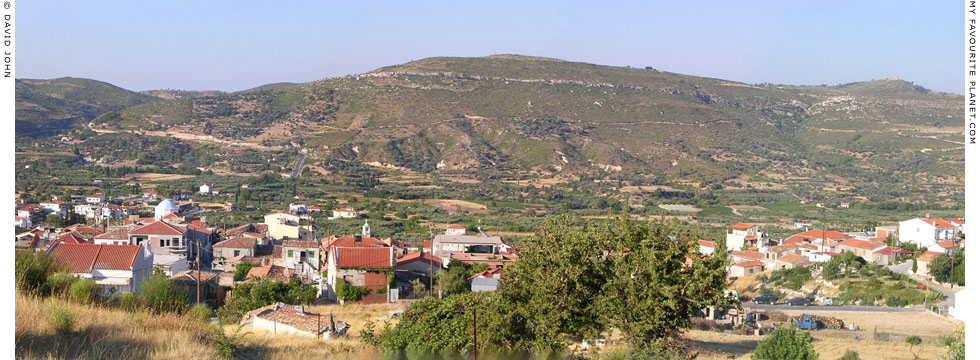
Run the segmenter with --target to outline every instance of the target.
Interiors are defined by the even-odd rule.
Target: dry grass
[[[376,320],[378,318],[388,316],[394,311],[401,311],[407,309],[408,304],[404,303],[396,304],[351,304],[339,305],[335,304],[307,306],[304,310],[314,313],[319,313],[325,320],[331,312],[334,314],[334,319],[338,321],[344,321],[352,325],[347,334],[349,338],[359,338],[360,329],[363,329],[366,322],[371,321],[375,322],[376,329],[380,329],[384,324]],[[392,319],[391,324],[394,325],[397,321]]]
[[[17,294],[15,301],[15,353],[18,358],[33,359],[49,358],[68,359],[80,358],[125,359],[151,358],[158,359],[206,359],[218,357],[213,348],[201,341],[205,331],[204,326],[189,319],[174,315],[155,316],[90,306],[84,306],[57,299],[38,299]],[[72,332],[58,335],[46,320],[47,309],[54,303],[61,303],[74,314],[76,323]]]
[[[24,359],[178,359],[183,360],[220,358],[211,342],[206,326],[186,317],[175,315],[152,315],[140,312],[132,313],[111,308],[80,305],[53,298],[40,299],[17,294],[16,298],[15,329],[16,357]],[[309,310],[326,314],[333,310],[336,319],[350,322],[354,327],[347,338],[323,340],[298,336],[279,336],[263,331],[253,331],[247,327],[242,329],[243,339],[240,351],[246,358],[277,359],[295,359],[300,353],[305,358],[373,359],[380,357],[376,350],[359,342],[357,335],[366,320],[389,314],[393,310],[401,309],[400,305],[381,305],[313,306]],[[51,304],[61,304],[74,314],[76,323],[72,332],[58,335],[48,323],[45,315]],[[238,326],[224,326],[226,334],[231,335]]]
[[[924,342],[913,350],[921,358],[935,358],[945,351],[938,336],[951,335],[957,328],[964,326],[962,322],[943,319],[923,312],[877,313],[849,312],[822,312],[818,315],[837,317],[848,323],[854,322],[861,330],[855,332],[835,330],[820,330],[811,332],[814,339],[814,347],[822,359],[835,359],[841,357],[847,349],[857,351],[862,359],[913,359],[913,356],[904,340],[907,335],[919,335]],[[737,359],[749,359],[758,342],[763,338],[750,335],[728,335],[723,333],[697,330],[691,330],[684,335],[695,352],[701,350],[698,359],[725,359],[729,355],[735,355]],[[886,341],[876,341],[873,333],[875,326],[882,333],[890,334]],[[795,315],[804,311],[783,311],[787,315]]]

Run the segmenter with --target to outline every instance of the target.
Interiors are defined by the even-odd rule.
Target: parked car
[[[764,294],[755,297],[751,300],[757,304],[769,304],[773,305],[778,301],[778,297],[776,295],[768,294]]]
[[[790,298],[786,299],[784,303],[791,306],[809,306],[811,302],[807,299],[803,297],[792,297],[794,298]]]

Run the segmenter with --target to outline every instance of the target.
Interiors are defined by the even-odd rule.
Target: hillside
[[[16,111],[15,126],[17,135],[51,135],[80,123],[86,122],[105,112],[160,99],[120,88],[104,82],[87,79],[65,77],[49,80],[17,79],[15,83]]]
[[[148,90],[142,91],[139,93],[146,95],[168,100],[173,99],[186,99],[225,95],[226,93],[222,91],[210,90],[199,91],[193,90],[157,89],[159,90]]]
[[[932,92],[897,78],[834,86],[798,86],[756,85],[643,69],[616,67],[512,55],[475,58],[428,58],[357,75],[211,97],[145,103],[102,115],[95,120],[95,129],[102,132],[145,131],[174,135],[179,138],[273,149],[301,146],[308,154],[307,164],[331,171],[367,164],[422,172],[462,170],[468,172],[570,176],[583,173],[620,174],[654,183],[666,182],[692,184],[702,188],[773,188],[830,191],[860,187],[899,191],[911,183],[934,199],[960,199],[963,161],[959,112],[962,96]]]

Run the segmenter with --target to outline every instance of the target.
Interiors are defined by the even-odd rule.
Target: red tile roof
[[[698,240],[698,245],[702,247],[715,248],[717,244],[715,242],[703,240]]]
[[[260,267],[254,267],[250,269],[245,279],[250,279],[266,277],[279,281],[287,282],[292,278],[294,274],[292,270],[281,266],[273,265]]]
[[[336,267],[345,268],[389,268],[393,266],[392,249],[388,247],[335,247],[335,255]]]
[[[304,249],[313,248],[318,248],[321,246],[315,241],[310,241],[288,240],[284,240],[281,245],[285,248],[306,248]]]
[[[950,223],[954,225],[960,225],[965,224],[965,223],[964,219],[960,218],[951,218],[947,220]]]
[[[489,270],[485,270],[482,272],[471,276],[466,280],[471,280],[477,277],[491,278],[496,274],[500,272],[504,268],[502,267],[497,267],[499,268],[494,268]]]
[[[215,248],[226,248],[249,249],[254,249],[256,245],[256,240],[252,238],[239,237],[225,240],[217,243],[212,246]]]
[[[942,255],[944,254],[940,252],[930,251],[926,251],[921,254],[917,258],[920,262],[925,261],[927,262],[937,255]]]
[[[121,227],[112,230],[106,233],[100,234],[95,236],[95,239],[100,240],[129,240],[129,234],[130,228]]]
[[[138,245],[106,245],[84,244],[72,244],[64,243],[55,245],[48,252],[48,256],[75,273],[88,273],[94,269],[113,270],[131,270],[140,248]]]
[[[165,222],[158,221],[153,223],[136,228],[132,230],[131,234],[142,235],[181,235],[185,233],[185,230]]]
[[[340,212],[354,213],[358,212],[354,209],[350,207],[346,207],[344,208],[343,208],[335,210],[335,211]]]
[[[442,262],[442,259],[429,254],[420,251],[405,255],[398,258],[397,265],[399,266],[410,263],[416,261],[421,261],[431,265],[437,265],[441,266]]]
[[[83,244],[87,242],[83,237],[78,234],[74,232],[70,232],[59,237],[56,241],[57,243],[76,244]]]
[[[953,241],[943,241],[936,244],[945,249],[958,248],[959,246],[960,245]]]
[[[803,260],[805,260],[805,257],[800,255],[794,254],[786,254],[778,258],[778,260],[784,262],[793,264],[797,264]]]
[[[856,239],[850,239],[842,241],[838,244],[841,246],[845,246],[859,248],[869,250],[874,250],[886,245],[885,243],[874,241],[867,241]]]
[[[332,247],[361,247],[384,246],[388,246],[386,243],[376,238],[370,237],[361,237],[361,241],[355,242],[355,236],[345,236],[341,237],[333,236],[321,239],[321,243],[327,248]]]
[[[885,247],[880,249],[876,251],[873,252],[877,254],[887,255],[891,255],[897,252],[899,248],[887,246]]]
[[[935,218],[930,218],[928,219],[921,219],[925,222],[937,228],[953,228],[956,226],[943,219]]]
[[[755,225],[748,223],[737,223],[729,227],[734,230],[746,230]]]
[[[745,261],[734,264],[734,266],[743,267],[761,267],[765,265],[761,262],[756,260],[751,260],[753,261]]]
[[[464,229],[465,231],[466,227],[454,224],[447,226],[447,229],[453,229],[455,230]]]

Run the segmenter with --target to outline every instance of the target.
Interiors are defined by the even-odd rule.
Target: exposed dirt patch
[[[124,179],[130,180],[149,181],[161,181],[176,180],[196,177],[193,175],[171,174],[150,173],[133,173],[125,176]]]
[[[467,212],[471,214],[482,213],[487,213],[488,211],[487,206],[471,202],[460,200],[438,199],[426,199],[424,204],[436,207],[446,211],[450,214],[466,213]]]

